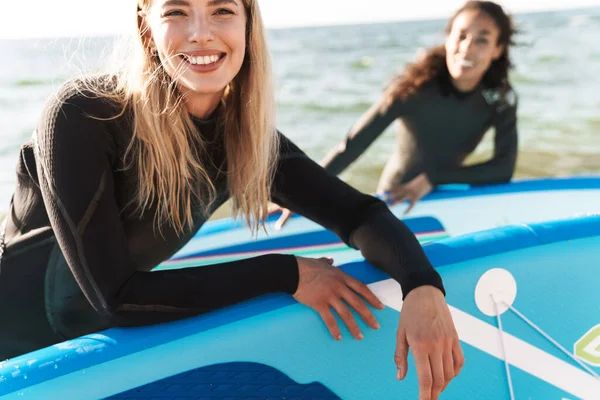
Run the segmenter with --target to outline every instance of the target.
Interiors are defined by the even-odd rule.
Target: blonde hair
[[[137,37],[127,66],[118,73],[105,77],[105,84],[83,84],[86,90],[123,105],[121,116],[129,106],[133,115],[133,136],[127,151],[128,166],[138,169],[139,183],[133,203],[140,215],[156,202],[155,221],[159,228],[167,222],[180,233],[193,224],[195,200],[206,217],[216,196],[216,190],[202,161],[205,148],[200,135],[184,105],[175,81],[167,74],[160,61],[145,42],[143,14],[151,5],[152,0],[138,0]],[[270,60],[261,16],[257,0],[242,0],[247,15],[246,52],[241,70],[225,90],[220,115],[219,127],[223,128],[227,163],[227,186],[232,199],[232,210],[235,217],[243,213],[254,234],[264,224],[278,153],[278,137],[275,126],[275,105]]]

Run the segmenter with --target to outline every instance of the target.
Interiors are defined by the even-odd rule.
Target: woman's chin
[[[206,96],[217,95],[222,96],[227,84],[220,83],[198,82],[188,82],[181,82],[180,85],[181,91],[190,95],[199,95]]]
[[[462,85],[468,85],[472,84],[476,85],[483,77],[483,74],[473,68],[463,67],[458,71],[451,74],[452,79],[456,82]]]

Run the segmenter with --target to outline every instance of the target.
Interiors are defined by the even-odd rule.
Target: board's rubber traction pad
[[[136,388],[108,398],[110,399],[129,400],[143,399],[148,400],[342,400],[321,383],[300,384],[294,381],[278,370],[268,366],[256,363],[240,362],[220,364],[199,368]]]

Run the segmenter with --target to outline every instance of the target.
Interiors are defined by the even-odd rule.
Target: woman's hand
[[[407,359],[409,348],[411,351],[416,365],[420,393],[419,400],[436,400],[452,379],[458,375],[464,363],[464,358],[457,333],[448,307],[441,291],[433,286],[422,286],[412,290],[407,296],[402,306],[401,316],[397,332],[397,343],[394,358],[397,368],[397,379],[403,380],[408,370]]]
[[[383,200],[389,203],[390,206],[404,201],[409,199],[410,203],[404,214],[408,214],[410,211],[419,200],[433,190],[433,186],[425,173],[421,173],[405,184],[399,184],[383,195]]]
[[[283,208],[275,204],[270,204],[268,208],[268,215],[270,215],[281,212],[281,215],[277,221],[274,226],[275,230],[280,230],[291,216],[293,214],[289,209]]]
[[[449,309],[440,290],[431,286],[421,286],[411,291],[404,301],[397,333],[397,342],[394,357],[397,368],[397,379],[404,379],[408,370],[408,351],[411,350],[415,361],[419,384],[420,400],[436,400],[452,379],[458,375],[464,363],[464,357]],[[379,325],[364,300],[377,309],[384,309],[383,305],[366,285],[332,266],[333,260],[329,258],[316,259],[297,257],[299,272],[299,286],[293,297],[299,302],[312,308],[319,313],[333,337],[337,340],[341,340],[340,330],[331,309],[337,312],[355,338],[361,340],[363,336],[347,304],[354,309],[372,329],[378,329]]]
[[[293,296],[297,301],[314,309],[321,317],[334,339],[341,340],[340,330],[331,309],[336,311],[354,337],[359,340],[364,338],[348,306],[353,308],[372,329],[379,329],[379,324],[370,309],[365,305],[365,300],[374,307],[382,310],[384,306],[366,285],[337,268],[332,266],[333,260],[329,258],[312,259],[312,258],[297,257],[299,273],[299,282],[297,291]]]
[[[382,199],[387,202],[391,206],[409,199],[410,203],[404,213],[405,215],[409,213],[416,203],[422,198],[433,190],[433,186],[425,173],[421,173],[410,181],[404,184],[399,184],[387,192],[381,195]],[[281,230],[284,225],[293,214],[289,209],[283,208],[274,204],[270,204],[268,211],[268,216],[280,212],[281,212],[281,215],[274,225],[275,230]]]

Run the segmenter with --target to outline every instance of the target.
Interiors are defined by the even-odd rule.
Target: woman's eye
[[[164,12],[163,17],[180,16],[185,16],[185,15],[182,11],[178,10],[174,10],[172,11]]]
[[[228,9],[220,9],[216,11],[215,14],[220,15],[233,15],[234,13],[234,12]]]

